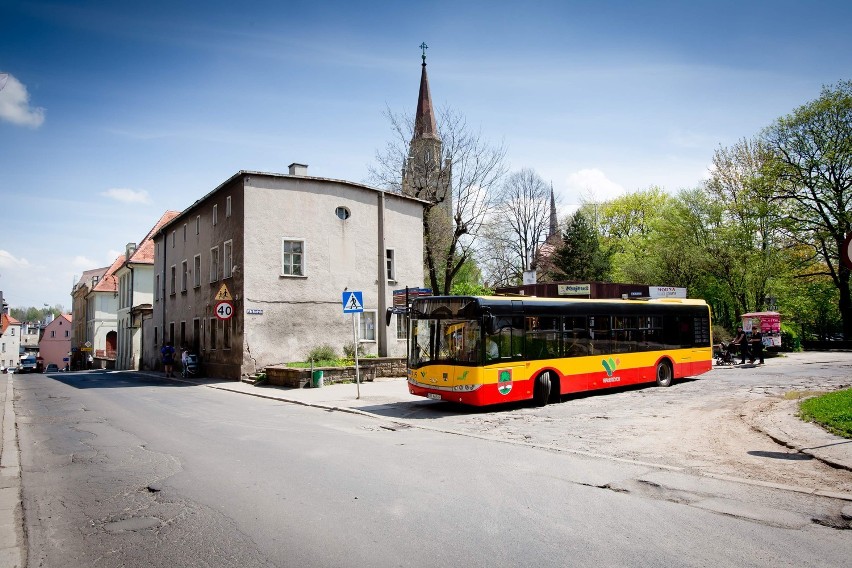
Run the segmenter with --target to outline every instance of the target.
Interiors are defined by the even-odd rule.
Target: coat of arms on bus
[[[602,365],[607,373],[608,377],[612,377],[614,372],[617,368],[620,363],[620,359],[615,359],[611,358],[602,360]]]
[[[498,392],[502,395],[507,395],[512,389],[513,382],[512,381],[512,373],[511,369],[505,369],[498,371]]]

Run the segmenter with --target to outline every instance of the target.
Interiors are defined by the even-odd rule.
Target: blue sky
[[[55,2],[5,0],[0,7],[0,72],[9,75],[0,96],[0,287],[11,306],[71,305],[70,287],[83,270],[109,265],[128,242],[139,242],[166,209],[182,210],[241,169],[284,173],[291,162],[309,163],[309,174],[361,182],[391,132],[383,111],[414,113],[420,72],[420,43],[425,41],[433,102],[458,110],[485,139],[506,144],[511,169],[532,168],[553,185],[566,214],[584,197],[604,199],[657,184],[672,192],[702,183],[715,147],[732,145],[819,96],[821,86],[852,78],[852,1],[800,1],[499,2],[289,2],[285,1],[125,2],[94,0]]]

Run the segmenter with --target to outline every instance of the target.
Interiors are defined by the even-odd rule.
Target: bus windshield
[[[412,340],[409,361],[410,367],[418,367],[424,364],[434,362],[448,363],[475,364],[481,363],[482,359],[481,336],[481,327],[479,321],[468,319],[414,319],[411,324],[412,328],[411,333]]]

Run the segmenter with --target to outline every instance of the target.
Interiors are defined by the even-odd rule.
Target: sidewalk
[[[11,568],[23,568],[26,563],[26,550],[24,533],[19,454],[16,425],[13,403],[13,375],[2,374],[0,381],[0,566]]]

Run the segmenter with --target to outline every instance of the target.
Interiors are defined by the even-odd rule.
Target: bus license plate
[[[431,393],[427,393],[427,398],[435,400],[442,400],[442,398],[440,394]]]

